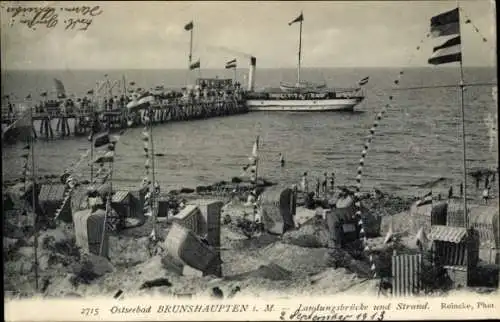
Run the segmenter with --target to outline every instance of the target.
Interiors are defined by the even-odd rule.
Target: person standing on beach
[[[326,195],[327,191],[328,179],[328,175],[326,171],[324,174],[324,176],[322,184],[322,189],[325,195]]]
[[[463,188],[463,183],[461,183],[460,186],[459,190],[460,188],[460,195],[462,198],[463,195],[463,191],[464,193]]]
[[[478,176],[475,177],[476,181],[476,189],[479,189],[480,181],[480,177]]]
[[[308,191],[308,187],[307,172],[304,172],[304,173],[302,177],[302,188],[303,192],[307,193]]]
[[[320,179],[318,176],[316,183],[316,196],[318,196],[319,198],[320,192]]]
[[[333,173],[332,171],[330,180],[331,186],[331,192],[334,193],[335,176],[335,175],[334,171]]]
[[[282,153],[279,153],[280,160],[280,164],[282,168],[283,167],[285,166],[285,162],[284,157]]]
[[[453,186],[450,186],[448,193],[448,199],[454,198],[453,197]]]
[[[490,187],[488,187],[483,190],[483,194],[482,197],[486,205],[488,204],[489,197],[489,193]]]
[[[489,174],[487,174],[485,180],[485,186],[484,184],[485,189],[489,187]]]

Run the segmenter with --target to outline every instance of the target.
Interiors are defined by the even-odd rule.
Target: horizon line
[[[132,67],[130,68],[71,68],[73,69],[65,68],[2,68],[1,71],[64,71],[68,70],[79,71],[100,71],[104,70],[108,71],[135,70],[173,70],[186,71],[186,68],[175,68],[163,67],[165,68],[152,67],[138,68]],[[351,67],[303,67],[300,69],[422,69],[424,68],[433,69],[437,68],[433,66],[424,65],[422,66],[373,66]],[[257,69],[273,70],[272,69],[278,70],[289,69],[295,70],[295,67],[257,67]],[[488,65],[466,65],[462,68],[495,68],[498,66]],[[200,70],[225,70],[224,66],[219,68],[203,68]],[[458,68],[458,66],[440,66],[440,68]],[[249,68],[245,68],[236,68],[236,70],[246,70]]]

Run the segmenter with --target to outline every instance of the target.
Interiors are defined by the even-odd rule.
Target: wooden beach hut
[[[394,254],[392,257],[392,295],[395,297],[414,296],[419,294],[422,289],[422,279],[421,279],[423,263],[422,254],[399,254],[401,255]]]
[[[220,265],[220,263],[214,263],[217,258],[217,254],[215,250],[202,240],[192,231],[176,222],[174,222],[167,235],[164,245],[167,250],[168,255],[172,257],[177,262],[182,263],[200,271],[205,272],[209,271],[211,266],[216,264]]]
[[[120,226],[123,227],[125,226],[125,218],[138,218],[140,217],[137,211],[137,200],[131,195],[129,191],[122,190],[120,191],[116,191],[113,195],[111,200],[111,204],[112,208],[116,211],[119,222],[118,220]]]
[[[448,203],[446,202],[440,202],[432,207],[431,212],[431,226],[438,225],[447,225],[447,219]]]
[[[88,200],[89,186],[87,185],[81,185],[73,189],[71,198],[70,202],[71,208],[72,213],[73,213],[90,208],[89,207]]]
[[[164,196],[158,196],[158,212],[157,216],[160,217],[168,217],[169,205],[169,198]]]
[[[196,205],[187,205],[176,214],[176,215],[172,217],[172,221],[190,230],[198,236],[200,232],[200,228],[199,224],[201,215],[200,211]]]
[[[326,214],[328,227],[333,244],[338,247],[343,247],[348,243],[353,242],[359,238],[359,229],[358,223],[359,219],[355,218],[356,208],[352,196],[348,196],[337,200],[336,207]]]
[[[104,210],[98,210],[94,212],[88,209],[77,212],[73,214],[73,218],[75,233],[76,243],[83,253],[91,253],[95,255],[99,255],[102,241],[102,256],[108,258],[109,256],[109,236],[105,229],[105,218],[106,214]]]
[[[265,229],[272,233],[281,235],[288,230],[296,228],[294,219],[296,208],[294,204],[296,198],[294,190],[290,188],[286,188],[277,186],[279,187],[271,187],[265,190],[260,197],[259,207],[262,214],[262,219]]]
[[[420,228],[423,228],[426,234],[430,233],[431,227],[431,222],[433,203],[427,203],[420,205],[418,201],[411,205],[410,210],[410,225],[409,230],[410,228],[410,233],[417,233]]]
[[[477,266],[479,259],[479,237],[476,229],[468,229],[461,227],[456,227],[436,225],[431,227],[431,231],[429,237],[432,242],[433,263],[437,266],[443,267],[447,271],[448,275],[456,286],[460,285],[464,287],[468,285],[468,276],[470,269]]]
[[[136,190],[131,190],[130,192],[133,197],[137,200],[137,208],[139,212],[143,212],[143,210],[145,202],[145,197],[148,191],[148,187],[146,186],[143,187]]]
[[[67,222],[71,222],[71,204],[70,200],[63,205],[63,202],[66,196],[66,186],[62,184],[45,184],[41,186],[41,187],[38,199],[41,208],[45,215],[49,218],[54,218],[57,211],[62,205],[63,208],[59,216],[59,219]]]
[[[450,199],[449,201],[448,199],[447,217],[446,224],[447,226],[458,227],[465,227],[464,208],[463,201],[460,199]],[[468,207],[468,213],[470,213],[470,204]]]
[[[476,229],[479,235],[480,242],[480,246],[489,248],[498,249],[500,248],[499,223],[499,210],[496,206],[475,205],[471,205],[469,214],[469,224]]]
[[[200,213],[198,225],[198,231],[201,236],[207,236],[207,239],[210,245],[218,247],[220,244],[220,230],[221,214],[222,208],[224,204],[222,201],[211,199],[199,199],[192,202],[199,209]]]

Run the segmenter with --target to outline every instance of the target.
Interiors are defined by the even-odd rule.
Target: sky
[[[359,1],[235,2],[212,1],[208,2],[148,2],[65,2],[51,1],[29,2],[2,2],[1,17],[1,51],[2,69],[108,69],[187,68],[190,33],[184,30],[184,24],[194,20],[193,60],[200,59],[202,68],[223,68],[226,61],[237,58],[241,68],[248,66],[248,55],[256,56],[258,68],[295,68],[297,63],[299,24],[287,25],[303,11],[302,67],[391,67],[426,66],[433,47],[439,45],[442,39],[426,38],[432,16],[456,7],[456,1]],[[496,39],[495,9],[493,0],[461,0],[460,5],[482,35],[475,32],[471,24],[462,24],[464,66],[496,66],[495,44]],[[56,7],[84,6],[99,6],[103,13],[93,18],[87,31],[65,30],[64,21],[72,17],[68,12],[59,11],[57,26],[51,29],[42,27],[32,30],[19,22],[19,16],[14,18],[7,8],[19,6],[32,7],[49,6]],[[488,41],[482,41],[483,35]]]

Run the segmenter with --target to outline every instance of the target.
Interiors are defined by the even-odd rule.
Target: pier
[[[120,130],[129,127],[135,127],[142,126],[142,118],[145,112],[145,107],[131,112],[123,106],[115,109],[102,110],[87,107],[82,109],[67,110],[65,113],[59,109],[53,109],[42,111],[34,110],[33,118],[33,130],[36,137],[47,139],[65,138],[72,136],[84,136],[90,134],[92,122],[97,120],[97,124],[101,129]],[[196,99],[163,103],[155,103],[151,105],[153,112],[153,121],[154,125],[170,122],[186,121],[246,113],[247,109],[244,100],[234,97],[228,98]],[[16,121],[17,117],[11,113],[2,111],[2,124],[9,125]]]

